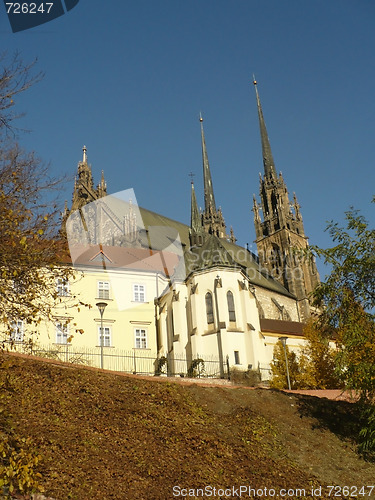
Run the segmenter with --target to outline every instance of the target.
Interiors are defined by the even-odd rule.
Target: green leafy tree
[[[335,338],[338,351],[336,361],[340,376],[347,388],[356,390],[364,401],[373,401],[375,396],[375,358],[374,354],[375,302],[375,230],[368,227],[368,223],[364,217],[355,210],[346,211],[346,227],[341,227],[336,223],[331,222],[327,228],[336,245],[325,250],[314,247],[316,255],[324,258],[325,263],[329,264],[331,271],[327,279],[318,286],[314,293],[314,305],[320,308],[321,313],[317,321],[316,326],[325,337]]]
[[[336,339],[338,350],[336,363],[341,377],[347,388],[355,390],[364,402],[368,402],[375,403],[375,323],[372,314],[365,311],[361,304],[355,301],[351,290],[346,290],[342,298],[342,302],[338,324],[336,331]]]
[[[335,244],[332,248],[326,249],[314,248],[315,254],[323,259],[331,267],[331,272],[325,281],[318,286],[314,293],[314,305],[320,309],[321,313],[316,323],[316,327],[327,338],[334,338],[337,346],[337,354],[335,358],[336,370],[345,388],[356,391],[362,403],[363,428],[360,435],[362,440],[362,450],[369,456],[375,456],[375,311],[375,230],[370,228],[368,222],[358,211],[351,209],[346,214],[346,224],[343,228],[337,223],[331,222],[328,226],[328,230]]]

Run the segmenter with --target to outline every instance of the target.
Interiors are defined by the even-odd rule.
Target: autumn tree
[[[301,349],[298,355],[286,345],[286,351],[288,363],[289,375],[292,389],[335,389],[341,387],[342,383],[336,373],[336,367],[335,363],[336,351],[330,344],[330,339],[322,334],[313,320],[305,324],[304,335],[307,341],[305,346]],[[271,368],[272,377],[271,382],[272,387],[280,389],[288,389],[285,355],[284,349],[280,340],[275,346]]]
[[[336,389],[342,387],[342,383],[337,373],[336,362],[337,351],[335,347],[335,343],[329,332],[324,329],[321,324],[319,327],[315,319],[311,319],[304,327],[303,333],[307,341],[303,349],[304,363],[304,374],[305,388],[318,389]]]
[[[288,389],[287,371],[286,360],[287,358],[289,376],[291,387],[291,389],[298,389],[307,388],[305,377],[306,371],[305,367],[306,357],[302,354],[298,358],[296,353],[289,349],[288,345],[285,345],[285,350],[282,342],[279,339],[274,348],[273,359],[271,363],[271,371],[272,377],[270,383],[271,388],[284,389]]]
[[[58,187],[59,182],[50,178],[47,167],[32,153],[24,152],[16,141],[16,131],[14,120],[21,115],[14,104],[16,96],[28,89],[32,84],[39,80],[41,75],[32,73],[34,64],[25,66],[17,54],[9,60],[4,55],[0,60],[0,130],[0,334],[0,350],[5,346],[12,345],[16,326],[21,321],[29,325],[29,333],[37,330],[42,319],[53,319],[53,307],[57,298],[56,279],[67,280],[72,273],[69,267],[62,264],[66,259],[64,248],[58,238],[58,233],[56,224],[58,212],[50,194],[54,187]],[[40,475],[37,471],[40,456],[36,447],[30,440],[18,435],[13,428],[11,416],[7,408],[7,393],[12,390],[10,382],[10,365],[0,351],[0,453],[1,457],[0,470],[0,491],[11,493],[31,493],[38,488],[38,480]]]
[[[14,96],[26,90],[40,78],[40,74],[33,76],[32,71],[33,65],[24,65],[17,54],[0,72],[0,300],[0,322],[3,332],[12,332],[18,321],[22,321],[36,328],[43,319],[52,319],[53,304],[57,298],[56,280],[67,280],[72,274],[70,267],[61,264],[67,261],[67,251],[58,236],[58,207],[54,202],[51,193],[61,185],[60,181],[50,178],[47,167],[34,154],[23,151],[15,139],[14,119],[18,114],[14,109]]]
[[[71,273],[69,268],[60,264],[64,261],[64,247],[58,238],[56,221],[57,209],[50,203],[45,203],[43,197],[51,185],[45,168],[34,155],[24,153],[17,144],[11,143],[7,148],[4,143],[0,151],[0,321],[9,331],[17,321],[24,321],[29,324],[38,325],[43,318],[50,319],[53,301],[57,298],[56,279],[66,280]]]

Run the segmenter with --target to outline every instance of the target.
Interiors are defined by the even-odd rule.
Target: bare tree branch
[[[24,114],[14,110],[15,101],[14,100],[15,96],[25,91],[43,78],[44,74],[41,72],[33,73],[37,60],[29,64],[24,64],[19,53],[15,53],[10,59],[6,53],[1,53],[0,59],[0,132],[11,132],[14,134],[17,129],[13,124],[14,120],[23,116]]]

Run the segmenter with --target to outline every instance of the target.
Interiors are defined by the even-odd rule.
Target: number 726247
[[[43,13],[49,14],[53,6],[53,2],[42,2],[37,4],[33,2],[29,3],[21,3],[15,2],[17,3],[6,3],[7,11],[8,14],[39,14],[37,13],[45,14]]]

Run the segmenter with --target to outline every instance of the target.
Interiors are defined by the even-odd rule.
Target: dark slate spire
[[[220,238],[224,238],[228,239],[229,237],[226,233],[226,228],[224,219],[220,207],[217,211],[213,190],[212,181],[206,147],[203,126],[203,119],[200,115],[202,146],[203,167],[204,189],[204,195],[205,207],[202,216],[202,223],[205,233],[213,234]]]
[[[207,214],[212,213],[216,213],[216,208],[213,190],[212,181],[209,164],[206,146],[203,125],[203,119],[200,115],[202,147],[203,170],[204,186],[204,190],[205,212]]]
[[[261,138],[263,159],[264,169],[266,177],[276,176],[275,165],[271,149],[263,114],[259,96],[257,88],[257,83],[254,76],[253,82],[255,89],[257,102],[259,121]]]

